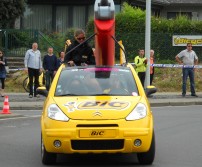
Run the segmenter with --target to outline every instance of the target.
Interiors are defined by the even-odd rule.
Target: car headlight
[[[64,121],[69,121],[69,119],[60,109],[56,104],[51,104],[48,108],[48,117],[55,120]]]
[[[134,109],[126,118],[127,121],[136,120],[141,119],[145,117],[146,117],[147,113],[147,109],[145,105],[142,103],[138,103],[136,107]]]

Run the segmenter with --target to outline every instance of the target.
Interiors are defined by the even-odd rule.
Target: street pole
[[[150,84],[150,42],[151,38],[150,40],[151,36],[151,0],[146,0],[146,22],[145,37],[145,55],[148,61],[147,63],[146,78],[145,83],[145,87],[149,86]]]
[[[5,49],[4,53],[7,58],[8,56],[8,34],[7,30],[4,31],[5,39]]]
[[[2,33],[2,29],[0,29],[0,48],[3,48],[2,38],[3,40]]]

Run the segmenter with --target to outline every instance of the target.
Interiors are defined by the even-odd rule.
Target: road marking
[[[16,117],[8,118],[0,119],[0,121],[9,120],[14,120],[21,119],[34,118],[41,117],[41,115],[35,115],[31,116],[25,115],[23,116]]]

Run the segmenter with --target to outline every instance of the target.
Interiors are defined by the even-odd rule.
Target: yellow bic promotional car
[[[77,153],[137,153],[139,163],[144,164],[152,164],[155,154],[155,138],[152,112],[146,95],[157,92],[155,88],[148,88],[144,90],[138,77],[132,65],[128,64],[124,67],[119,65],[111,67],[104,66],[104,67],[89,66],[71,67],[61,66],[56,75],[49,91],[38,89],[39,93],[47,97],[44,103],[43,111],[41,119],[41,146],[42,160],[43,164],[52,164],[56,162],[57,154],[62,153],[68,154]]]

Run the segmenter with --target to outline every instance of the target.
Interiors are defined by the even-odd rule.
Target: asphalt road
[[[202,106],[186,106],[182,107],[152,107],[154,116],[156,139],[156,156],[152,167],[201,167],[202,159],[202,141],[201,143],[202,135]],[[5,119],[0,119],[0,166],[5,167],[38,167],[43,166],[41,162],[40,153],[40,111],[34,110],[30,111],[17,111],[25,117]],[[123,167],[136,166],[140,166],[137,162],[136,155],[132,154],[121,155],[105,155],[60,155],[58,159],[58,164],[54,166],[62,166],[79,167],[88,166],[111,167],[119,166]]]

